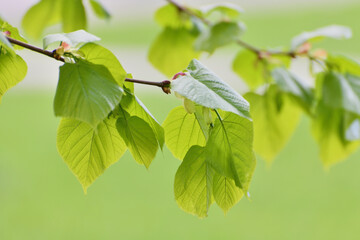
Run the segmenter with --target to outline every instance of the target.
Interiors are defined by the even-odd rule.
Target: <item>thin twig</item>
[[[65,62],[65,58],[57,54],[55,50],[53,51],[49,51],[29,44],[12,38],[10,37],[6,37],[10,43],[23,47],[30,50],[47,56],[59,61],[64,62]],[[125,78],[126,83],[127,82],[131,82],[139,84],[155,86],[162,88],[162,89],[166,94],[170,93],[170,82],[169,80],[165,80],[160,82],[154,82],[150,81],[140,80],[129,78]]]

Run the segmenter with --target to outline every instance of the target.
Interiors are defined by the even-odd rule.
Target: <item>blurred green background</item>
[[[201,220],[178,209],[173,194],[173,183],[176,170],[180,163],[165,149],[163,153],[159,152],[149,170],[136,164],[128,152],[88,189],[88,194],[84,195],[81,186],[62,160],[56,150],[56,131],[59,120],[53,115],[52,104],[55,88],[43,89],[20,86],[13,89],[3,98],[0,108],[0,239],[161,239],[346,239],[358,239],[360,232],[358,225],[360,218],[360,156],[358,152],[342,163],[336,165],[328,171],[324,170],[318,157],[318,150],[315,142],[311,137],[309,120],[304,117],[292,139],[272,165],[268,166],[259,158],[250,191],[252,200],[243,199],[225,216],[215,204],[211,207],[208,218]],[[288,43],[293,36],[304,30],[309,30],[335,23],[350,26],[354,31],[354,39],[345,41],[326,41],[321,45],[330,50],[347,53],[356,57],[360,55],[360,29],[359,20],[360,4],[353,3],[334,6],[298,9],[294,8],[268,11],[260,10],[243,15],[249,29],[243,38],[259,46],[280,46]],[[136,21],[105,23],[91,27],[90,31],[102,37],[105,45],[145,51],[159,30],[148,15]],[[142,90],[137,94],[161,123],[172,108],[182,103],[174,97],[162,94],[156,89]],[[30,72],[25,82],[35,80],[42,72]],[[234,45],[220,52],[231,59]],[[50,74],[49,78],[56,80],[56,74]],[[120,59],[128,57],[123,55]],[[135,73],[144,69],[140,68]]]

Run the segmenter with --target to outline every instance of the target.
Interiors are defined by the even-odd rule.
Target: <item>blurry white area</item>
[[[34,89],[50,89],[55,92],[58,76],[58,68],[61,64],[44,56],[25,50],[19,53],[25,60],[28,64],[28,72],[27,76],[15,89],[27,88]],[[112,22],[121,21],[144,20],[153,21],[153,15],[156,10],[165,3],[165,0],[100,0],[112,14]],[[117,45],[109,47],[121,61],[127,72],[133,73],[134,78],[152,81],[160,81],[166,78],[150,65],[147,59],[147,54],[148,50],[146,46],[142,47],[132,47],[124,46],[120,49]],[[344,0],[340,3],[336,0],[250,0],[236,1],[229,1],[237,4],[243,7],[248,12],[262,12],[271,10],[309,8],[326,4],[327,7],[334,4],[344,4],[344,2],[354,2],[360,0]],[[218,75],[225,80],[236,89],[242,93],[246,90],[245,86],[239,79],[231,69],[233,57],[233,54],[227,54],[221,51],[208,58],[206,56],[202,58],[202,62]],[[21,19],[29,7],[38,2],[37,0],[0,0],[0,16],[8,21],[15,26],[19,27],[21,23]],[[306,70],[306,62],[300,60],[293,63],[292,70],[309,82],[311,79]],[[192,6],[200,6],[205,4],[218,3],[222,1],[216,0],[176,0]],[[94,16],[90,15],[91,26],[102,24],[107,24],[103,21],[94,21]],[[137,86],[139,90],[149,91],[149,87]],[[157,91],[157,89],[153,89],[152,91]]]

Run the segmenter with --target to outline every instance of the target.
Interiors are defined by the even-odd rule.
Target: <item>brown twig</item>
[[[7,40],[11,43],[25,48],[30,50],[47,56],[59,61],[64,62],[65,62],[65,58],[57,54],[55,50],[53,51],[49,51],[29,44],[12,38],[7,36]],[[150,81],[140,80],[129,78],[125,78],[126,83],[127,82],[131,82],[139,84],[155,86],[162,88],[162,89],[166,94],[170,93],[170,82],[169,80],[165,80],[160,82],[154,82]]]

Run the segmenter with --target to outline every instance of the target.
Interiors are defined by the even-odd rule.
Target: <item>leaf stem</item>
[[[30,50],[47,56],[59,61],[64,62],[65,62],[65,58],[57,54],[55,50],[53,51],[49,51],[21,41],[14,39],[10,37],[6,37],[9,42],[16,45],[23,47]],[[154,82],[150,81],[140,80],[129,78],[125,78],[125,81],[139,84],[155,86],[162,88],[162,89],[166,94],[170,93],[170,86],[171,82],[169,80],[165,80],[160,82]]]

